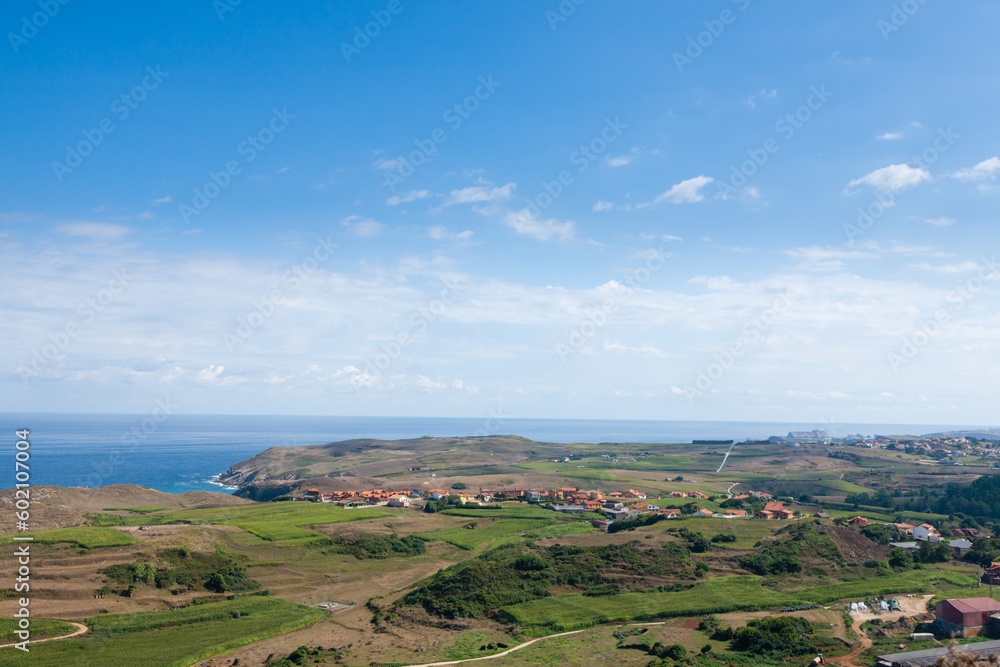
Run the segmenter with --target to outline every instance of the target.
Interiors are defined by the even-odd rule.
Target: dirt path
[[[873,642],[861,628],[862,623],[864,623],[866,619],[859,618],[855,619],[851,629],[858,635],[861,641],[860,646],[856,648],[846,655],[824,659],[825,661],[842,665],[846,667],[864,667],[855,661],[863,651],[871,647]]]
[[[81,623],[69,622],[77,629],[73,633],[57,637],[53,637],[39,640],[29,640],[29,644],[36,644],[51,641],[67,639],[81,635],[88,632],[89,628]],[[3,648],[15,646],[15,643],[10,644],[0,645],[0,648]]]
[[[576,634],[592,628],[586,628],[588,629],[565,632],[538,638],[529,641],[499,653],[488,656],[450,661],[443,661],[413,665],[408,665],[405,667],[437,667],[449,665],[456,665],[470,662],[488,660],[503,657],[521,649],[525,648],[537,642],[552,638]]]
[[[863,651],[872,646],[873,642],[860,627],[864,622],[877,618],[896,620],[903,617],[915,616],[926,612],[926,602],[934,596],[929,594],[920,597],[910,596],[897,596],[901,606],[901,612],[882,612],[878,614],[871,610],[863,612],[850,612],[854,620],[851,629],[860,639],[860,646],[843,656],[826,658],[825,661],[842,665],[846,667],[866,667],[858,664],[856,660]]]

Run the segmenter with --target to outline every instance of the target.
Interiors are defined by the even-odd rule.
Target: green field
[[[138,664],[166,667],[186,667],[211,655],[301,627],[325,616],[323,611],[272,597],[250,596],[227,601],[195,606],[177,610],[100,616],[86,619],[85,623],[94,633],[84,637],[45,643],[32,647],[30,664],[43,667],[72,666],[133,667]]]
[[[544,626],[553,631],[566,631],[608,622],[733,611],[744,609],[773,607],[798,602],[801,598],[762,587],[762,577],[746,575],[711,579],[684,591],[674,592],[637,592],[595,597],[573,594],[545,598],[502,608],[501,614],[517,624],[525,626]]]
[[[400,510],[381,508],[342,509],[329,504],[305,502],[283,502],[225,508],[186,510],[160,515],[171,521],[181,521],[195,524],[210,523],[236,526],[266,540],[273,541],[316,537],[319,533],[303,528],[303,526],[328,524],[396,516]]]
[[[125,546],[139,543],[138,539],[125,532],[111,528],[82,526],[53,529],[25,533],[21,535],[34,537],[34,542],[46,544],[67,543],[73,543],[86,548]],[[14,544],[13,536],[0,536],[0,545]]]
[[[441,514],[464,517],[487,518],[532,519],[567,521],[589,521],[595,519],[605,519],[604,514],[589,512],[577,515],[565,514],[534,505],[515,505],[513,506],[506,506],[501,509],[467,509],[461,508],[444,510]]]
[[[594,532],[599,530],[592,525],[584,522],[575,522],[573,523],[563,523],[549,526],[529,531],[524,533],[524,537],[530,539],[543,539],[559,537],[568,535],[583,534]]]
[[[462,527],[442,529],[420,534],[417,536],[430,541],[438,540],[446,542],[463,549],[470,550],[476,549],[489,542],[535,529],[541,529],[554,524],[556,522],[537,519],[501,519],[487,523],[485,520],[472,529]]]
[[[815,485],[822,488],[849,493],[864,493],[872,491],[872,489],[841,479],[833,479],[829,480],[822,480],[814,482]]]
[[[71,623],[59,620],[33,618],[30,625],[31,641],[70,634],[77,629]],[[14,631],[18,629],[18,620],[11,618],[0,618],[0,645],[21,641]]]
[[[924,569],[857,581],[806,588],[794,591],[780,592],[764,586],[764,578],[746,575],[715,578],[681,592],[638,592],[589,598],[579,594],[561,595],[505,607],[500,611],[506,618],[523,626],[545,627],[553,632],[577,629],[602,623],[652,619],[670,616],[684,616],[769,608],[806,603],[822,604],[850,598],[861,599],[882,594],[920,593],[945,584],[952,590],[971,590],[975,583],[973,578],[951,571],[936,569]]]
[[[104,511],[126,511],[139,514],[146,514],[160,511],[176,509],[176,508],[161,506],[138,506],[136,507],[118,507],[104,508]]]

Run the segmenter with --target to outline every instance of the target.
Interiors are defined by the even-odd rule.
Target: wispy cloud
[[[865,184],[884,192],[899,192],[914,187],[922,182],[932,180],[929,172],[923,168],[911,167],[906,164],[894,164],[873,171],[857,179],[852,180],[847,186],[850,188]]]
[[[705,198],[701,190],[706,186],[714,181],[714,179],[700,174],[699,176],[685,180],[673,186],[668,190],[660,194],[649,204],[641,204],[638,206],[642,207],[664,203],[670,203],[674,204],[683,203],[693,203],[703,201]]]
[[[553,238],[560,240],[569,240],[575,236],[575,226],[573,222],[569,221],[560,222],[554,219],[540,220],[528,209],[523,209],[518,211],[508,211],[504,217],[504,222],[518,233],[543,241]]]
[[[341,224],[349,229],[353,234],[363,237],[367,237],[379,235],[384,229],[385,225],[371,218],[364,218],[360,216],[349,216],[343,220]]]
[[[953,178],[968,181],[980,181],[990,179],[994,179],[1000,170],[1000,157],[992,157],[978,163],[972,167],[956,171],[952,175]]]
[[[442,225],[436,225],[428,228],[427,233],[430,238],[437,240],[470,241],[474,233],[471,229],[455,233],[450,231]]]
[[[640,152],[638,148],[634,147],[628,154],[613,156],[608,156],[606,160],[608,165],[614,168],[626,166],[633,162]]]
[[[957,222],[956,218],[946,217],[938,217],[934,218],[929,218],[924,221],[930,224],[937,226],[948,226],[953,224]]]
[[[426,198],[431,194],[429,190],[411,190],[398,195],[393,195],[388,198],[386,203],[391,206],[395,206],[403,203],[407,203]]]
[[[133,231],[128,227],[116,224],[81,221],[75,221],[58,225],[55,232],[74,237],[83,237],[98,241],[116,241]]]
[[[516,187],[515,183],[511,182],[501,186],[478,185],[452,190],[442,206],[445,207],[460,204],[490,203],[508,200]]]
[[[765,89],[761,89],[760,91],[751,95],[745,100],[746,104],[752,108],[756,108],[758,99],[772,99],[776,98],[778,93],[777,89],[773,89],[769,90]]]

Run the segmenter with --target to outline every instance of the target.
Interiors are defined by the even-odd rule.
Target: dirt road
[[[826,662],[836,663],[848,667],[867,667],[860,665],[857,661],[858,656],[865,650],[871,647],[873,642],[860,627],[865,622],[877,618],[888,621],[894,621],[904,617],[916,616],[926,612],[926,603],[933,597],[932,593],[924,596],[895,596],[902,610],[896,612],[882,611],[878,613],[872,610],[850,612],[854,620],[851,630],[860,638],[860,645],[849,653],[842,656],[826,658]]]
[[[73,633],[57,637],[53,637],[39,640],[29,640],[29,644],[36,644],[51,641],[66,639],[78,636],[88,632],[89,628],[81,623],[69,622],[77,629]],[[15,646],[15,644],[10,644],[0,645],[0,648],[3,648]]]

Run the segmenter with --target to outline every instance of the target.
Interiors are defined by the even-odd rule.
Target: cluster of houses
[[[663,508],[646,501],[646,494],[634,489],[606,492],[596,489],[579,489],[575,487],[561,487],[552,489],[520,487],[501,487],[492,489],[483,489],[475,494],[440,488],[425,490],[396,490],[336,491],[328,493],[315,489],[309,489],[295,500],[331,503],[343,508],[352,508],[378,506],[409,507],[412,500],[422,498],[433,501],[452,498],[463,504],[480,506],[501,501],[521,501],[548,502],[548,508],[558,512],[576,514],[590,512],[603,513],[607,518],[604,524],[645,514],[661,514],[671,518],[682,515],[681,509]],[[753,519],[792,519],[796,514],[778,502],[771,501],[771,494],[754,490],[733,497],[737,499],[762,499],[766,501],[763,508],[753,513]],[[691,514],[697,517],[734,518],[746,518],[750,516],[747,510],[731,508],[717,512],[707,509],[698,509]],[[669,499],[709,499],[706,494],[697,490],[670,492]]]
[[[336,491],[329,493],[324,493],[317,489],[308,489],[303,495],[296,498],[296,500],[328,503],[332,503],[343,508],[350,508],[374,506],[409,507],[411,497],[420,497],[420,492],[416,490],[408,491],[390,491],[379,489],[360,491]]]
[[[911,450],[918,454],[930,455],[936,453],[953,458],[976,456],[995,461],[1000,460],[1000,451],[994,443],[975,442],[964,437],[937,436],[921,438],[895,438],[880,436],[869,437],[855,436],[840,441],[844,444],[871,449],[902,449]]]
[[[883,525],[889,528],[893,528],[906,535],[912,537],[913,541],[889,542],[890,546],[901,548],[908,551],[915,551],[919,549],[919,542],[942,542],[945,538],[941,536],[933,525],[925,523],[915,526],[905,523],[888,523]],[[979,530],[974,528],[957,528],[951,530],[952,538],[948,540],[949,547],[959,555],[963,555],[972,548],[971,538],[984,536]],[[856,526],[864,526],[869,525],[869,519],[858,516],[848,520],[848,524]]]

